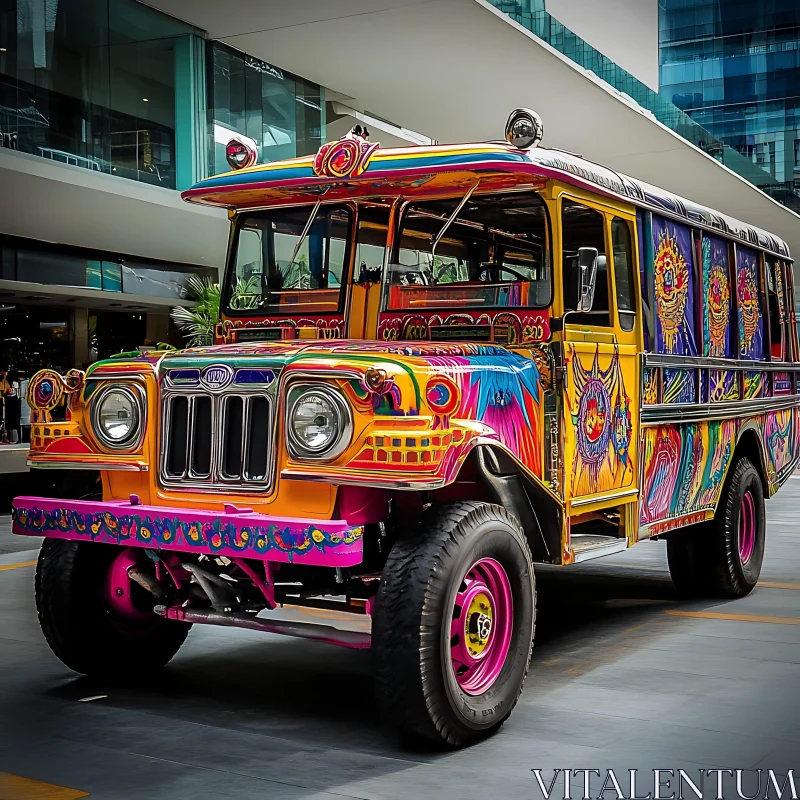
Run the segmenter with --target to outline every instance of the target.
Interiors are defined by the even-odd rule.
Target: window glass
[[[653,282],[655,342],[655,352],[668,354],[697,355],[694,308],[695,296],[691,231],[688,227],[653,214],[652,219],[652,241],[653,257],[650,275]]]
[[[793,273],[790,265],[785,262],[781,262],[780,267],[783,279],[782,281],[785,327],[786,355],[786,360],[797,361],[797,349],[795,329],[793,323],[794,316],[793,311]]]
[[[322,136],[323,104],[323,91],[320,86],[298,79],[296,85],[297,94],[295,106],[296,112],[297,146],[297,156],[309,155],[317,152],[323,142]]]
[[[760,298],[760,269],[758,253],[748,248],[736,245],[736,272],[739,339],[739,353],[741,358],[761,360],[765,358],[765,337],[763,313]]]
[[[176,65],[186,66],[176,54],[177,45],[197,35],[196,29],[134,0],[17,0],[9,4],[0,2],[0,127],[0,144],[57,162],[175,189],[176,110]]]
[[[376,283],[380,281],[384,257],[388,226],[389,208],[361,206],[359,210],[359,220],[356,244],[355,262],[355,280],[359,283]]]
[[[619,218],[614,218],[612,222],[612,243],[614,258],[614,272],[619,318],[622,329],[628,331],[633,330],[635,322],[633,263],[633,252],[630,229],[627,222]]]
[[[611,323],[609,315],[609,287],[605,235],[605,224],[603,215],[596,210],[565,198],[562,203],[562,248],[564,281],[564,311],[572,311],[576,310],[580,287],[579,249],[583,247],[597,248],[598,254],[595,289],[592,312],[587,314],[570,314],[566,322],[609,327]]]
[[[767,287],[767,304],[769,316],[770,343],[772,360],[785,361],[786,349],[785,328],[786,324],[785,313],[785,302],[782,270],[781,263],[770,257],[765,257],[765,264]]]
[[[346,246],[351,216],[348,209],[320,207],[315,213],[313,207],[308,207],[250,214],[245,217],[240,224],[233,266],[229,273],[227,292],[227,307],[234,313],[258,310],[262,313],[322,313],[339,311],[346,259]]]
[[[210,168],[212,175],[230,170],[225,155],[225,147],[234,134],[246,136],[257,150],[259,164],[315,153],[324,141],[325,121],[323,88],[246,54],[233,50],[218,42],[209,42],[207,53],[212,67],[209,88],[209,112],[213,127],[213,145],[210,150]]]
[[[703,285],[702,297],[703,309],[703,355],[713,357],[737,358],[737,352],[732,334],[731,316],[734,307],[731,288],[728,256],[729,246],[727,241],[719,237],[703,234],[701,238],[702,275]]]
[[[453,217],[462,201],[461,197],[412,205],[404,214],[399,240],[389,264],[389,309],[527,307],[547,307],[551,299],[547,213],[542,200],[532,193],[472,196]]]
[[[190,275],[216,276],[217,270],[212,268],[192,269],[175,264],[154,262],[127,258],[119,260],[103,259],[96,254],[77,248],[70,248],[68,252],[61,252],[56,247],[41,248],[8,248],[7,252],[14,257],[17,265],[16,279],[36,283],[94,289],[106,292],[149,295],[170,298],[176,301],[184,298],[184,287]]]

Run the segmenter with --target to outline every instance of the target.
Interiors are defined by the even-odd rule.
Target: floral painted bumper
[[[344,520],[312,520],[272,517],[229,506],[222,512],[139,505],[135,497],[128,501],[81,501],[26,497],[17,497],[13,505],[13,529],[14,534],[42,536],[81,541],[91,541],[164,550],[201,553],[218,556],[254,558],[265,561],[300,563],[309,565],[343,567],[356,565],[362,561],[363,526],[351,526]]]

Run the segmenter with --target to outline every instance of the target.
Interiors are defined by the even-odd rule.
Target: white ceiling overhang
[[[445,143],[502,138],[503,127],[510,109],[529,105],[542,115],[545,128],[544,146],[565,149],[770,231],[787,241],[793,253],[800,253],[800,218],[653,118],[628,99],[481,0],[265,0],[238,0],[235,11],[217,0],[150,0],[150,4],[208,31],[209,35],[245,52],[328,87],[353,108]]]

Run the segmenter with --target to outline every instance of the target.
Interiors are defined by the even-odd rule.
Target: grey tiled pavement
[[[0,771],[87,791],[94,798],[335,798],[541,798],[530,769],[541,767],[546,778],[557,768],[633,769],[684,768],[693,776],[701,768],[800,770],[800,623],[800,594],[800,480],[793,478],[768,505],[768,545],[761,581],[788,585],[793,588],[759,588],[742,601],[681,602],[676,599],[667,575],[664,543],[646,542],[619,556],[566,570],[539,569],[539,626],[530,674],[520,704],[510,721],[495,738],[460,753],[410,752],[380,727],[376,715],[368,654],[245,631],[195,627],[183,649],[163,674],[134,685],[76,677],[52,656],[39,631],[32,599],[32,567],[0,571]],[[38,540],[20,542],[8,534],[8,518],[0,518],[0,566],[33,559]],[[778,622],[686,618],[665,613],[676,609],[784,619]],[[80,704],[79,699],[100,694],[109,697]]]

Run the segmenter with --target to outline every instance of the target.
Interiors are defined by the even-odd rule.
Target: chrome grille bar
[[[273,399],[266,390],[243,390],[218,394],[194,390],[165,391],[162,402],[161,453],[159,475],[162,484],[166,487],[264,491],[270,487],[272,478],[272,461]]]

